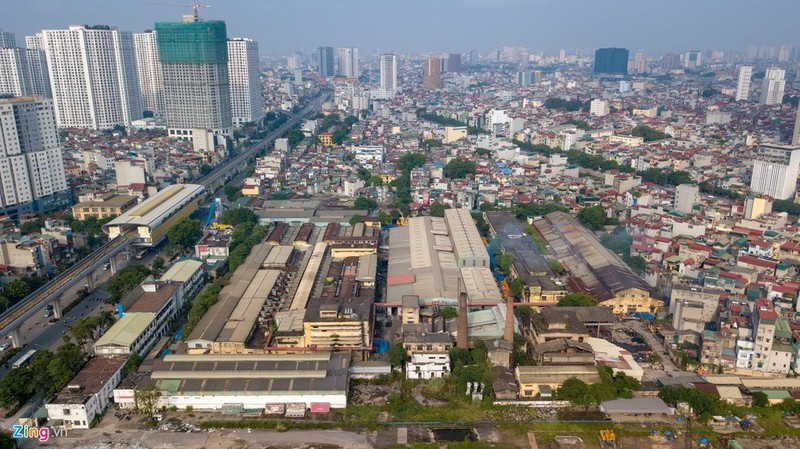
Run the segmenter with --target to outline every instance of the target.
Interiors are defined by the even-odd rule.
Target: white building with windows
[[[70,26],[69,30],[43,30],[43,38],[58,126],[97,129],[107,129],[118,125],[127,126],[134,120],[142,118],[142,111],[132,34],[106,26]]]
[[[739,71],[738,79],[735,98],[736,101],[748,101],[750,88],[753,69],[753,66],[740,66]]]
[[[395,54],[383,54],[380,58],[380,88],[378,92],[378,95],[384,98],[392,98],[398,92],[397,69],[397,58]]]
[[[356,160],[362,165],[368,168],[372,168],[373,164],[379,164],[383,162],[384,158],[384,148],[381,146],[354,146],[350,149],[354,154]]]
[[[260,65],[258,49],[258,43],[252,39],[238,38],[228,39],[228,67],[230,86],[230,98],[232,110],[232,121],[234,126],[239,126],[249,122],[258,122],[264,118],[264,102],[262,94],[262,87],[259,79],[260,71]]]
[[[348,47],[337,49],[338,69],[337,75],[348,78],[356,78],[360,75],[359,52],[358,48]]]
[[[783,100],[785,85],[785,70],[775,67],[771,67],[766,70],[762,85],[762,90],[760,100],[760,104],[768,105],[781,104]]]
[[[406,375],[407,379],[428,379],[441,378],[449,375],[450,369],[450,361],[448,353],[415,353],[411,355],[411,359],[406,365]]]
[[[15,206],[22,212],[48,210],[63,202],[64,198],[57,198],[67,191],[67,185],[62,153],[55,124],[52,100],[22,97],[20,98],[0,99],[0,207],[5,208]],[[25,203],[32,207],[26,210]]]
[[[600,99],[593,99],[590,104],[590,114],[593,116],[600,117],[605,116],[609,114],[609,106],[608,101]]]
[[[750,187],[752,192],[767,195],[780,200],[792,198],[796,190],[797,181],[800,170],[800,146],[786,146],[770,144],[761,144],[755,151],[755,157]]]
[[[154,30],[148,30],[142,33],[137,33],[133,34],[139,85],[142,99],[142,106],[144,110],[152,112],[157,117],[162,116],[165,110],[164,99],[164,87],[162,67],[158,57],[157,34]]]

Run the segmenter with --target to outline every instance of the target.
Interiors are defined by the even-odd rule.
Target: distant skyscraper
[[[533,84],[534,78],[533,73],[529,71],[517,71],[517,84],[520,86],[528,86]]]
[[[678,54],[664,54],[661,59],[661,66],[664,71],[669,71],[677,69],[681,66],[681,56]]]
[[[566,51],[565,49],[561,49],[559,53],[559,62],[564,63],[562,62],[566,62]]]
[[[438,57],[432,56],[426,58],[424,62],[423,87],[428,90],[433,90],[441,88],[441,59]]]
[[[638,74],[642,74],[648,72],[648,62],[645,51],[637,51],[634,57],[634,61],[633,70]]]
[[[753,68],[752,66],[740,66],[739,71],[735,101],[747,101],[749,96],[750,87]]]
[[[132,34],[106,26],[70,26],[69,30],[44,30],[42,35],[46,54],[58,127],[71,127],[103,129],[119,125],[125,126],[142,117],[142,111]]]
[[[447,66],[447,72],[454,73],[460,72],[462,67],[462,58],[461,54],[452,54],[452,53],[448,55]]]
[[[762,83],[762,90],[760,99],[760,103],[766,105],[781,104],[783,100],[785,85],[785,70],[775,67],[771,67],[766,70],[763,82]]]
[[[347,47],[347,48],[337,48],[338,64],[338,75],[347,78],[356,78],[360,76],[360,72],[359,53],[358,48]]]
[[[136,55],[137,69],[139,83],[143,106],[144,110],[152,112],[155,116],[159,117],[165,114],[163,69],[159,60],[158,52],[157,33],[151,29],[142,33],[137,33],[133,34]]]
[[[17,48],[15,37],[13,33],[5,31],[0,28],[0,48]]]
[[[683,66],[687,68],[696,68],[702,66],[702,52],[698,50],[693,50],[685,53],[684,55]]]
[[[328,77],[334,77],[334,51],[333,47],[319,47],[318,51],[319,55],[319,63],[318,72],[319,76],[327,78]]]
[[[68,203],[67,186],[62,153],[58,138],[53,108],[53,101],[48,99],[36,99],[13,98],[0,100],[0,206],[4,214],[15,215],[21,213],[52,210]]]
[[[383,94],[390,97],[395,95],[398,91],[397,74],[397,59],[395,54],[382,54],[380,60],[380,87]]]
[[[191,16],[185,16],[183,22],[168,22],[156,23],[159,60],[162,66],[164,86],[165,113],[170,137],[207,140],[208,130],[217,135],[229,135],[232,125],[226,24],[221,21],[194,21]],[[213,148],[204,148],[209,151]]]
[[[781,200],[792,198],[796,190],[797,178],[800,171],[800,147],[763,144],[756,149],[750,188],[753,192],[767,195]]]
[[[594,74],[599,77],[608,76],[620,77],[627,75],[627,70],[629,55],[629,50],[622,48],[602,48],[595,51]]]
[[[260,78],[260,63],[257,42],[250,39],[235,38],[228,41],[228,62],[232,112],[232,120],[234,125],[240,125],[250,122],[260,122],[264,117],[264,103]]]
[[[477,65],[479,61],[478,58],[478,52],[475,50],[471,50],[469,54],[469,64],[472,65]]]
[[[32,89],[30,81],[26,50],[24,49],[9,47],[11,48],[0,48],[0,94],[16,96],[26,96],[32,94]]]
[[[25,38],[29,72],[32,91],[34,95],[42,96],[48,98],[52,98],[51,84],[47,66],[47,62],[42,33],[37,33],[33,36],[26,36]]]

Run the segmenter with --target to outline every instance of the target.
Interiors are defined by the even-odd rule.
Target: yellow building
[[[519,394],[520,398],[533,398],[540,394],[542,398],[552,397],[555,391],[562,385],[565,380],[574,377],[588,384],[599,383],[601,382],[596,366],[592,365],[551,365],[547,366],[519,366],[515,368],[515,377],[519,386]]]
[[[328,132],[323,132],[318,135],[318,137],[321,143],[325,146],[333,146],[332,135],[332,133]]]
[[[76,220],[84,220],[90,217],[99,218],[97,219],[119,216],[136,205],[138,200],[137,196],[120,195],[113,193],[108,193],[90,201],[81,202],[71,207],[73,216]]]

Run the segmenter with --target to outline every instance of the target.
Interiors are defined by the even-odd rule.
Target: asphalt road
[[[63,337],[74,322],[88,315],[95,315],[104,310],[113,310],[112,306],[104,304],[102,300],[106,298],[107,294],[102,286],[111,276],[111,270],[98,269],[94,272],[96,289],[84,300],[59,320],[53,323],[49,323],[49,318],[45,317],[44,313],[38,314],[26,321],[20,330],[22,337],[23,350],[9,361],[6,365],[0,366],[0,377],[4,376],[13,363],[26,352],[30,349],[47,349],[54,350],[63,343]],[[65,293],[61,298],[62,308],[74,300],[78,291],[85,286],[79,283]],[[137,264],[149,264],[155,256],[156,252],[150,251],[140,260],[132,260]],[[131,262],[126,259],[126,254],[117,255],[118,269],[121,269]],[[10,335],[4,335],[0,343],[11,343]]]

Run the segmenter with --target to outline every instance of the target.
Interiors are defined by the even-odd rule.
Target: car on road
[[[103,265],[103,270],[107,270],[110,269],[110,263],[107,263]]]
[[[44,317],[47,318],[48,318],[53,315],[53,310],[45,310]]]
[[[0,352],[4,351],[10,347],[10,343],[2,343],[4,344],[0,344]]]

